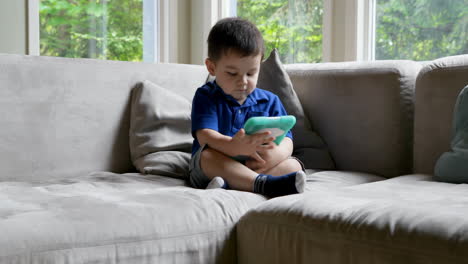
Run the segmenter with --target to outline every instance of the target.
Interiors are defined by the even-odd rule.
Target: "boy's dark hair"
[[[212,28],[207,39],[208,45],[208,55],[210,59],[215,61],[219,59],[223,53],[224,55],[230,50],[240,53],[241,57],[250,56],[254,56],[260,54],[263,60],[264,50],[264,43],[263,38],[259,30],[254,24],[247,20],[235,17],[220,19]]]

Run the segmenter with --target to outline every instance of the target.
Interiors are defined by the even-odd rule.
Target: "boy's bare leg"
[[[200,162],[201,167],[204,173],[207,177],[211,179],[217,176],[220,176],[228,182],[230,188],[237,190],[246,191],[252,192],[255,179],[258,174],[239,162],[234,160],[227,156],[211,148],[207,148],[201,153]]]
[[[302,170],[302,166],[300,164],[296,159],[289,158],[285,160],[284,160],[274,167],[269,170],[264,172],[263,174],[266,174],[274,176],[279,176],[287,174],[294,172],[300,171]]]

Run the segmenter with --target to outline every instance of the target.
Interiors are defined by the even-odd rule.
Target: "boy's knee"
[[[277,165],[266,172],[263,174],[269,174],[275,176],[280,176],[294,172],[301,171],[303,170],[301,165],[299,161],[293,158],[289,158],[285,160],[284,160]]]
[[[289,170],[294,171],[298,171],[302,170],[302,167],[298,160],[297,160],[293,158],[289,158],[283,161],[285,167]]]
[[[205,148],[200,154],[200,158],[203,160],[208,160],[213,159],[214,155],[213,150],[214,152],[214,150],[207,148]]]
[[[219,160],[219,155],[220,153],[213,149],[209,148],[205,148],[200,154],[200,159],[205,162],[209,161],[210,162],[214,161]]]

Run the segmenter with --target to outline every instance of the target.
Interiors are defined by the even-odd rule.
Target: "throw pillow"
[[[160,151],[158,152],[150,153],[134,161],[134,165],[141,173],[148,174],[167,176],[177,178],[188,178],[189,164],[191,157],[191,153],[184,152],[178,151]]]
[[[294,150],[293,155],[299,158],[304,164],[307,169],[335,169],[334,163],[326,145],[319,135],[313,130],[310,122],[305,115],[303,108],[295,91],[294,91],[292,83],[287,73],[283,67],[276,49],[274,49],[266,60],[261,65],[257,87],[270,91],[277,95],[282,102],[288,114],[296,116],[296,124],[292,129],[294,141]]]
[[[149,81],[145,81],[136,85],[132,91],[130,126],[130,131],[129,135],[131,158],[134,165],[141,173],[148,173],[181,178],[188,178],[188,164],[191,154],[191,148],[193,140],[191,133],[191,102],[181,96],[174,93]]]
[[[468,183],[468,85],[462,89],[458,96],[454,109],[453,125],[452,130],[453,138],[451,142],[451,151],[443,153],[436,163],[434,174],[436,180],[444,182],[459,183]]]

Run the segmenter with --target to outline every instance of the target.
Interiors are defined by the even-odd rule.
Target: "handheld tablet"
[[[296,118],[291,115],[285,115],[287,116],[267,117],[262,116],[256,117],[252,117],[248,119],[244,126],[246,134],[252,134],[259,133],[267,131],[271,131],[271,135],[275,137],[274,141],[278,146],[284,138],[287,132],[294,126],[296,122]]]

